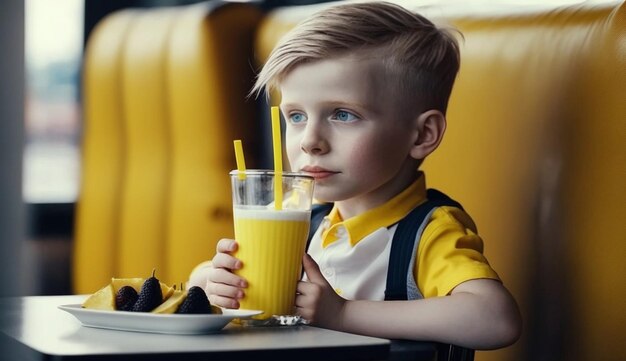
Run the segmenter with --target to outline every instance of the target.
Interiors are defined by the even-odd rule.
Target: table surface
[[[74,359],[89,359],[97,356],[99,360],[146,359],[154,360],[165,359],[171,360],[226,359],[230,361],[268,357],[275,361],[296,359],[301,360],[433,360],[436,356],[435,344],[415,342],[408,343],[346,333],[308,326],[245,328],[231,323],[218,333],[199,335],[175,335],[120,331],[85,327],[72,315],[59,309],[59,305],[81,303],[85,296],[34,296],[29,297],[0,299],[0,345],[2,349],[1,359],[50,359],[55,360]]]

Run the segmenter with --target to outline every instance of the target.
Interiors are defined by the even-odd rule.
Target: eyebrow
[[[369,109],[371,112],[372,108],[358,102],[346,101],[327,101],[320,103],[324,106],[329,107],[335,107],[339,108],[346,107],[355,107],[361,109]],[[279,104],[281,108],[299,108],[299,105],[296,103],[287,103],[283,104]]]

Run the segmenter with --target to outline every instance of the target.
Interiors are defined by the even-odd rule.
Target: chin
[[[315,186],[314,195],[314,199],[320,202],[328,203],[329,202],[334,202],[338,200],[336,197],[333,197],[333,194],[326,189],[322,189],[326,187],[324,187],[317,184]]]
[[[330,189],[323,189],[327,187],[319,186],[316,183],[314,194],[314,199],[320,202],[328,203],[329,202],[336,202],[345,200],[350,198],[351,195],[346,194],[341,192],[333,191]]]

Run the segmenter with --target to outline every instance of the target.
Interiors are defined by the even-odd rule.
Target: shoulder
[[[422,234],[417,254],[417,261],[414,271],[418,280],[418,285],[425,297],[440,296],[446,295],[459,284],[468,280],[477,279],[499,279],[497,273],[492,269],[483,253],[484,247],[482,238],[478,235],[475,224],[470,216],[460,208],[444,206],[434,210],[431,217]]]
[[[483,253],[483,242],[481,238],[478,234],[477,228],[471,217],[462,209],[456,207],[444,206],[435,209],[432,213],[430,218],[425,225],[421,235],[418,253],[421,253],[422,257],[434,250],[449,250],[467,248]]]
[[[477,228],[475,223],[469,214],[461,208],[450,206],[442,206],[437,208],[433,211],[427,226],[431,228],[447,227],[453,229],[457,228],[470,230],[474,233],[477,233]]]
[[[436,259],[445,258],[462,253],[472,259],[483,258],[484,245],[482,239],[478,234],[476,226],[471,217],[462,209],[455,207],[443,206],[435,209],[432,213],[430,218],[426,224],[420,238],[418,250],[418,257],[420,261],[425,261],[428,259]]]

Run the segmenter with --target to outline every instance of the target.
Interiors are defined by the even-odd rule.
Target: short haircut
[[[386,2],[365,2],[336,5],[323,10],[304,20],[283,37],[273,50],[259,74],[251,93],[257,95],[264,89],[268,92],[278,87],[285,76],[298,65],[348,54],[361,54],[366,59],[379,59],[391,81],[395,81],[398,94],[408,94],[414,97],[415,105],[422,111],[436,109],[445,113],[450,95],[460,64],[460,54],[458,42],[450,29],[439,28],[429,20],[398,5]]]

